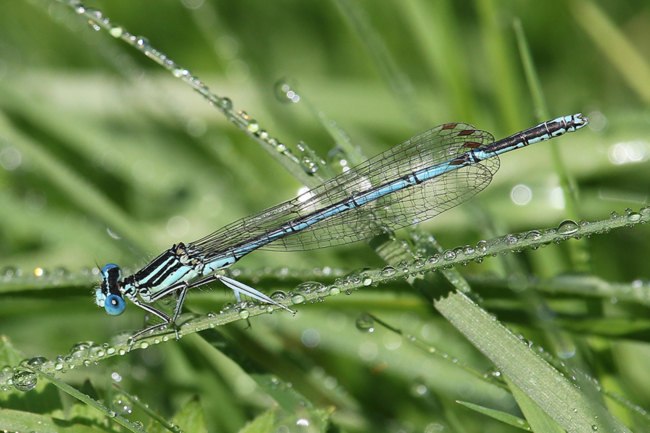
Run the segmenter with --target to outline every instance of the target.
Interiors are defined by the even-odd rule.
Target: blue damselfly
[[[120,268],[112,263],[102,269],[102,282],[95,295],[96,304],[112,315],[120,315],[126,307],[125,298],[161,319],[162,323],[141,330],[134,337],[176,321],[189,289],[219,281],[234,291],[237,301],[241,301],[241,294],[289,311],[293,311],[264,294],[217,271],[228,268],[246,255],[256,250],[297,251],[335,246],[363,240],[429,219],[464,202],[487,187],[500,164],[498,155],[580,129],[589,122],[579,114],[554,119],[495,142],[491,134],[464,123],[447,123],[418,135],[372,158],[293,199],[232,223],[209,235],[191,243],[174,245],[136,273],[123,279]],[[176,307],[171,317],[153,306],[154,302],[178,292]]]

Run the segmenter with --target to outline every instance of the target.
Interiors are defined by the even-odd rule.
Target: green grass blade
[[[85,394],[77,390],[73,387],[58,379],[48,374],[37,369],[33,369],[34,373],[41,379],[48,381],[69,395],[101,412],[128,430],[134,433],[141,433],[144,431],[139,426],[120,415],[112,411],[104,405]]]
[[[520,408],[524,414],[532,430],[537,433],[564,433],[565,431],[556,421],[547,414],[525,393],[510,380],[506,374],[503,378],[509,386]]]
[[[475,411],[500,421],[506,424],[519,428],[523,430],[530,431],[530,427],[529,423],[525,420],[513,415],[500,411],[488,408],[467,402],[461,401],[456,402]]]
[[[532,349],[487,313],[462,294],[453,294],[435,303],[436,308],[505,374],[544,411],[570,433],[583,433],[589,431],[609,431],[613,428],[620,432],[631,432],[596,402],[591,401],[556,370],[534,353]]]
[[[602,10],[596,3],[588,0],[575,0],[570,3],[570,9],[576,21],[591,40],[602,52],[620,74],[628,85],[646,104],[650,103],[650,66],[625,35]]]

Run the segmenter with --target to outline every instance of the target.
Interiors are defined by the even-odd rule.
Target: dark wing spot
[[[467,154],[465,154],[452,159],[449,163],[449,165],[453,166],[458,165],[462,165],[466,163],[467,161]]]

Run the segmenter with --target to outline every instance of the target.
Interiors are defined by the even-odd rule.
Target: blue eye
[[[126,308],[126,304],[125,300],[121,297],[117,295],[113,294],[109,294],[106,298],[104,306],[105,310],[110,315],[116,316],[122,314]]]
[[[117,271],[117,280],[121,280],[121,270],[118,265],[111,263],[109,263],[103,267],[101,272],[102,276],[105,280],[108,276],[110,271],[116,269]]]

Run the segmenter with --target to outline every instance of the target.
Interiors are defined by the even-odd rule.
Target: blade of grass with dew
[[[526,279],[514,279],[502,278],[486,275],[470,275],[466,277],[471,284],[478,289],[482,289],[486,291],[501,287],[505,287],[518,292],[528,288],[551,295],[568,296],[573,296],[581,298],[600,298],[606,300],[611,300],[631,302],[650,307],[650,285],[640,280],[627,283],[608,282],[596,276],[586,275],[563,275],[543,280],[531,277]]]
[[[156,422],[158,426],[173,433],[182,433],[181,427],[180,429],[178,425],[175,425],[162,417],[155,411],[150,408],[149,405],[143,403],[139,398],[128,393],[116,384],[113,384],[115,388],[119,390],[120,394],[126,396],[132,403],[135,406],[146,413],[152,420]],[[193,409],[194,414],[204,425],[205,421],[203,418],[199,418],[202,413],[194,413]],[[192,429],[187,431],[201,431]],[[188,401],[188,405],[192,403]]]
[[[583,433],[587,431],[608,431],[613,427],[619,432],[631,432],[627,428],[596,402],[590,400],[556,370],[538,356],[523,342],[486,312],[482,310],[467,297],[460,294],[453,294],[435,303],[436,308],[456,327],[504,373],[545,412],[561,425],[568,433]]]
[[[364,161],[363,156],[354,148],[348,135],[341,128],[337,126],[336,122],[329,118],[325,112],[319,109],[311,102],[309,98],[305,97],[301,91],[299,94],[296,88],[291,86],[288,82],[280,83],[281,87],[281,91],[287,94],[293,92],[293,98],[297,98],[300,103],[305,104],[308,109],[334,141],[338,147],[342,150],[349,162],[349,166],[354,166]]]
[[[525,393],[506,375],[504,375],[504,378],[516,400],[519,407],[522,411],[529,425],[531,430],[537,433],[564,433],[565,431],[556,421],[547,414]]]
[[[202,82],[188,70],[177,64],[163,53],[153,47],[146,38],[132,36],[123,26],[114,26],[106,16],[100,11],[84,7],[76,0],[56,0],[67,5],[78,14],[88,20],[88,24],[107,30],[111,36],[120,39],[139,51],[152,60],[172,73],[174,77],[180,79],[201,95],[212,105],[222,113],[234,124],[264,148],[281,166],[287,170],[303,184],[312,188],[318,184],[317,180],[307,174],[302,168],[298,159],[282,144],[261,129],[260,125],[243,111],[234,111],[232,102],[229,98],[217,96]]]
[[[457,403],[462,405],[477,412],[485,415],[500,421],[504,423],[527,431],[531,431],[531,428],[529,424],[526,420],[510,414],[481,406],[472,403],[461,401],[457,401]],[[541,433],[536,431],[537,433]]]
[[[420,258],[398,267],[405,275],[418,274],[441,270],[487,257],[530,248],[537,248],[541,245],[563,242],[573,236],[582,237],[610,231],[615,228],[634,227],[650,220],[650,208],[643,208],[641,212],[601,221],[597,221],[580,226],[578,230],[570,236],[560,234],[556,231],[540,230],[529,232],[516,236],[512,235],[487,241],[482,241],[470,252],[446,250],[442,255],[436,254],[430,257]],[[373,284],[395,280],[397,269],[391,266],[381,269],[367,269],[357,274],[338,279],[334,284],[301,296],[304,302],[310,302],[330,296],[336,296],[342,292],[355,290],[367,286],[366,279]],[[243,319],[237,310],[217,315],[212,314],[188,321],[177,331],[181,336],[190,334]],[[126,353],[127,349],[145,348],[150,345],[166,341],[174,334],[173,330],[167,330],[142,339],[132,347],[126,341],[116,342],[111,346],[111,350],[102,350],[103,355],[93,357],[95,361]],[[82,365],[87,358],[79,357],[58,367],[67,369]],[[265,307],[245,311],[249,317],[268,313]],[[460,304],[458,308],[465,310],[467,314],[474,314],[478,311],[471,305]],[[43,364],[42,371],[55,372],[55,362],[50,361]],[[0,384],[5,383],[9,378],[0,374]],[[512,239],[519,239],[516,244],[511,243]],[[466,290],[461,283],[458,289]],[[399,254],[403,253],[405,249],[399,248]],[[288,299],[285,305],[292,305]],[[537,233],[531,238],[531,233]]]
[[[91,407],[96,409],[128,430],[135,433],[141,433],[142,429],[140,425],[132,422],[122,416],[117,414],[99,402],[82,393],[64,382],[38,369],[34,369],[33,372],[41,379],[53,384],[67,394]]]

